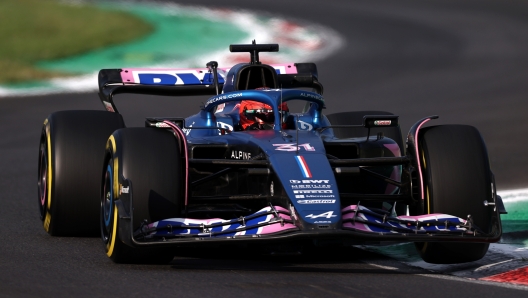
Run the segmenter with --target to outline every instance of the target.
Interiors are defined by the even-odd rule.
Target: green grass
[[[102,10],[92,5],[69,4],[65,1],[49,0],[0,0],[0,84],[5,84],[44,79],[69,75],[65,73],[41,70],[34,67],[36,62],[54,59],[58,59],[133,40],[150,33],[153,29],[150,25],[134,16],[122,12]]]

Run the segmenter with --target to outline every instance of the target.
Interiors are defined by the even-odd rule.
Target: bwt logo
[[[149,85],[209,85],[213,83],[213,78],[212,74],[206,73],[202,80],[193,73],[185,73],[173,74],[161,73],[157,74],[151,73],[139,73],[138,76],[140,84]],[[219,75],[218,79],[220,84],[224,84],[224,79]]]
[[[329,183],[329,180],[290,180],[290,183],[295,184],[301,184],[308,183],[306,184],[314,183],[316,184]]]

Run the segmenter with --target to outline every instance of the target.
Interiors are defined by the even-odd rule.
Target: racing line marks
[[[494,266],[495,266],[509,262],[513,261],[515,259],[510,259],[508,260],[507,260],[495,263],[482,266],[475,269],[474,272],[475,272],[488,269]]]
[[[399,268],[388,266],[382,265],[371,263],[365,263],[368,265],[382,269],[391,270],[399,270]]]

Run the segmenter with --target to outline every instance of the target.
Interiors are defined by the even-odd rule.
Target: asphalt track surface
[[[438,114],[441,118],[433,124],[455,123],[470,124],[478,127],[487,142],[491,162],[499,189],[526,188],[528,184],[526,141],[522,141],[527,133],[526,119],[528,87],[528,7],[527,1],[429,1],[425,0],[409,1],[294,0],[284,1],[237,1],[225,0],[217,3],[227,7],[241,6],[310,22],[316,22],[335,29],[344,37],[345,44],[338,53],[318,63],[320,79],[324,84],[329,113],[347,110],[387,110],[399,115],[404,132],[417,120],[428,115]],[[116,265],[105,257],[100,239],[94,238],[60,238],[47,236],[38,219],[37,198],[37,147],[42,121],[52,111],[75,109],[102,109],[96,94],[75,94],[0,99],[0,297],[97,296],[191,296],[216,297],[241,296],[250,297],[273,296],[310,297],[327,296],[406,297],[419,294],[435,297],[460,295],[468,297],[526,297],[526,290],[499,286],[495,284],[447,278],[403,265],[383,257],[354,248],[338,252],[321,250],[301,257],[272,258],[253,255],[243,251],[193,251],[179,254],[170,265]],[[197,110],[199,104],[196,100],[150,99],[146,103],[141,96],[117,98],[128,125],[142,125],[144,116],[186,115]],[[210,4],[209,0],[180,1],[195,4]]]

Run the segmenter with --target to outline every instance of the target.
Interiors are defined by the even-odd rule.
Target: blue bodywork
[[[341,225],[341,204],[338,185],[327,157],[324,142],[336,141],[331,129],[319,130],[331,125],[322,113],[325,103],[323,97],[316,93],[300,90],[239,90],[211,97],[200,112],[185,119],[184,130],[190,150],[203,145],[225,145],[225,159],[248,159],[260,155],[267,160],[274,176],[280,181],[280,185],[275,185],[275,192],[284,191],[297,214],[298,222],[304,229],[324,225],[325,229],[338,229]],[[274,107],[275,123],[273,130],[232,131],[239,120],[238,104],[244,100],[259,101]],[[292,100],[301,100],[306,102],[308,107],[304,113],[281,114],[278,107]],[[386,137],[383,141],[378,140],[380,146],[386,143],[395,143]],[[354,142],[365,142],[367,138],[358,138]],[[287,122],[290,127],[284,128],[283,122]],[[223,105],[221,112],[216,108]],[[397,167],[397,171],[401,171],[401,167]],[[188,153],[193,159],[192,152]],[[217,127],[225,129],[221,131]]]

